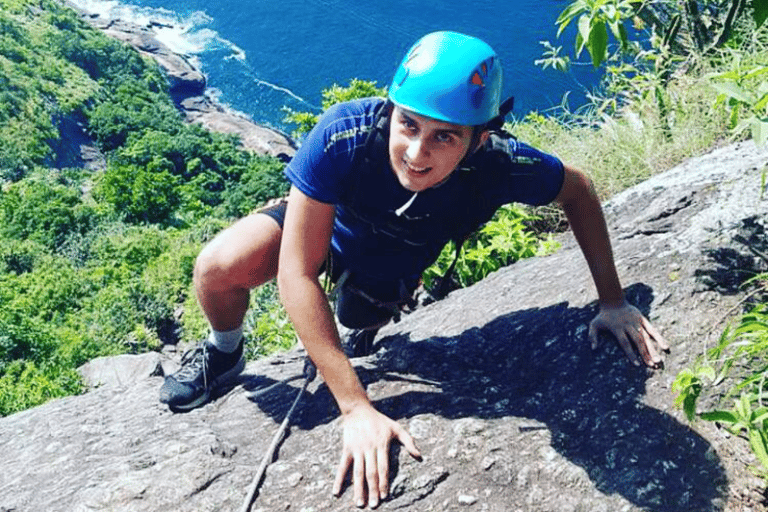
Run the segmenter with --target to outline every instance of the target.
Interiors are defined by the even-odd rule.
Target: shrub
[[[371,97],[387,97],[387,89],[377,87],[376,82],[352,78],[348,86],[344,87],[334,83],[330,88],[327,88],[322,91],[322,110],[324,111],[338,103],[360,98]],[[309,112],[298,112],[284,107],[285,114],[284,122],[297,125],[297,129],[292,132],[293,137],[300,138],[307,133],[314,127],[318,120],[319,115]]]
[[[178,188],[179,179],[169,172],[170,162],[159,157],[146,167],[139,167],[131,165],[111,165],[100,179],[94,192],[95,198],[110,205],[114,212],[122,216],[127,222],[169,224],[173,218],[173,214],[181,200]]]
[[[21,360],[44,361],[53,355],[56,345],[52,330],[42,319],[29,317],[27,310],[20,309],[17,307],[11,308],[6,305],[3,309],[0,319],[0,376],[4,373],[7,366],[15,360]]]
[[[551,239],[538,237],[527,228],[525,223],[534,218],[519,206],[507,205],[499,209],[492,220],[468,238],[463,244],[457,260],[454,242],[450,242],[443,249],[437,261],[423,272],[422,278],[426,288],[432,290],[440,284],[448,269],[456,258],[455,267],[451,276],[446,276],[453,279],[458,286],[465,287],[481,280],[492,272],[521,259],[549,252],[557,248]]]
[[[768,371],[768,307],[764,294],[767,288],[768,275],[762,274],[751,280],[759,284],[757,291],[763,293],[763,300],[740,317],[734,326],[726,328],[722,334],[717,345],[698,357],[691,366],[679,371],[671,388],[678,394],[675,403],[681,407],[690,421],[697,419],[718,423],[734,434],[745,436],[761,467],[754,471],[768,482],[768,411],[763,398],[766,392],[766,375]],[[699,410],[696,403],[706,396],[708,404]]]
[[[146,82],[133,78],[127,78],[110,94],[86,111],[89,121],[89,129],[104,151],[112,151],[124,145],[131,134],[140,134],[150,130],[161,132],[175,133],[181,128],[182,119],[166,93],[148,90]]]
[[[62,185],[49,183],[43,180],[29,180],[11,185],[0,196],[0,233],[7,238],[24,239],[35,241],[50,249],[57,249],[72,233],[84,233],[96,222],[96,213],[93,208],[83,203],[78,192]]]
[[[249,345],[248,358],[255,359],[279,351],[288,350],[296,344],[298,338],[289,317],[280,302],[277,287],[274,282],[270,282],[253,291],[251,296],[250,307],[245,324]]]
[[[82,382],[77,371],[71,368],[67,369],[21,360],[12,363],[0,376],[0,416],[4,416],[42,404],[51,399],[80,393],[83,389]]]
[[[32,271],[43,256],[48,254],[46,248],[40,244],[31,240],[3,239],[0,248],[0,274],[13,274],[18,275]]]
[[[284,164],[275,158],[269,157],[254,157],[249,163],[239,180],[227,182],[227,188],[223,194],[223,200],[221,205],[218,209],[220,215],[224,217],[239,217],[248,214],[268,200],[286,195],[289,189],[289,183],[283,174]]]
[[[282,195],[289,187],[282,173],[284,165],[276,158],[251,154],[239,148],[235,138],[207,132],[196,126],[185,126],[172,133],[153,130],[134,135],[117,153],[97,190],[97,197],[110,204],[115,211],[128,213],[125,219],[130,222],[170,223],[174,220],[189,224],[204,216],[212,214],[229,217],[241,216],[248,213],[268,199]],[[158,173],[152,178],[162,183],[152,185],[146,178],[151,172]],[[141,193],[144,183],[148,186],[147,194]]]

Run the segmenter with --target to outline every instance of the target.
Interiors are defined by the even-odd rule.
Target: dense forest
[[[192,266],[200,246],[228,222],[287,190],[280,161],[241,150],[237,140],[185,123],[168,95],[167,81],[155,63],[140,56],[135,50],[88,27],[73,11],[51,1],[1,0],[0,5],[0,293],[0,416],[29,407],[51,398],[79,392],[81,384],[75,368],[98,355],[155,350],[163,343],[202,335],[206,327],[190,288]],[[67,124],[82,126],[107,159],[104,170],[58,167]],[[270,344],[292,344],[291,330],[275,328],[254,349],[267,351]],[[274,290],[265,289],[255,300],[255,315],[274,315]]]

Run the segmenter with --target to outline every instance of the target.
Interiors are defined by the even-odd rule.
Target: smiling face
[[[422,116],[395,105],[391,118],[389,144],[389,152],[391,168],[402,186],[409,191],[417,192],[425,190],[444,181],[458,165],[466,153],[472,141],[473,128],[449,123]],[[482,143],[488,135],[486,131],[481,138]]]

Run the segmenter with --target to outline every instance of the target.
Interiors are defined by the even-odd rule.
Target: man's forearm
[[[307,277],[290,278],[280,277],[279,282],[282,301],[309,356],[317,367],[335,398],[343,415],[359,404],[371,404],[349,360],[343,352],[331,309],[318,280]]]
[[[589,179],[581,175],[582,180],[579,184],[582,190],[572,201],[564,202],[562,205],[572,230],[588,264],[589,268],[597,289],[600,304],[606,306],[617,306],[624,303],[624,295],[616,269],[607,227],[599,200]]]

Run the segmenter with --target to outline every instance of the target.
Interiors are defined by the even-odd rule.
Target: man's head
[[[389,153],[392,167],[402,185],[409,190],[420,191],[442,182],[456,167],[468,153],[474,151],[487,137],[486,124],[499,114],[501,87],[501,66],[496,54],[490,46],[476,38],[453,32],[435,32],[420,39],[408,52],[396,72],[389,90],[389,99],[395,105],[390,130]]]

